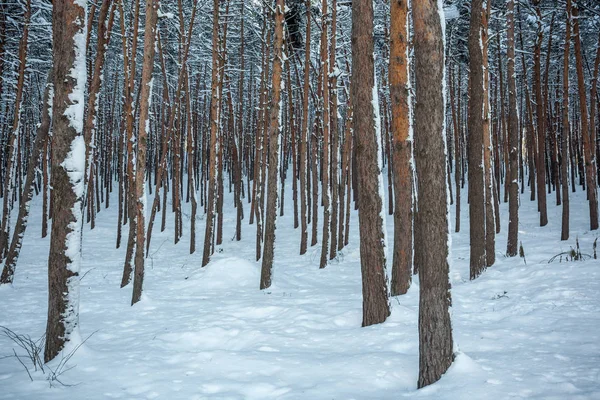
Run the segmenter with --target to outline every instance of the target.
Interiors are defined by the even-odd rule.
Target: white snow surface
[[[588,214],[584,191],[571,196],[571,240],[560,242],[561,208],[548,204],[549,225],[539,228],[536,204],[522,195],[519,233],[527,260],[497,256],[497,262],[474,281],[469,281],[469,222],[463,218],[460,233],[454,233],[450,260],[453,306],[451,312],[454,339],[457,350],[455,362],[439,382],[418,391],[416,387],[418,368],[418,276],[407,294],[392,299],[392,316],[383,324],[361,328],[362,306],[357,215],[353,210],[350,243],[337,260],[318,270],[320,245],[310,248],[306,256],[298,256],[300,230],[293,230],[291,190],[286,190],[286,214],[278,219],[274,287],[259,291],[260,262],[254,262],[255,227],[244,221],[242,242],[229,241],[236,229],[232,195],[225,193],[224,245],[218,246],[208,266],[201,269],[202,251],[189,255],[189,220],[184,219],[184,235],[179,245],[173,245],[173,221],[170,214],[165,233],[155,229],[149,253],[142,301],[130,307],[131,286],[119,289],[126,246],[115,249],[116,207],[100,211],[94,231],[84,225],[81,281],[80,338],[88,339],[66,365],[72,368],[59,377],[68,386],[50,385],[43,373],[35,371],[26,356],[21,358],[32,373],[33,383],[17,359],[2,356],[25,352],[0,333],[0,399],[388,399],[411,398],[438,399],[600,399],[600,262],[595,260],[547,263],[554,254],[571,249],[577,236],[583,253],[592,254],[592,243],[599,233],[588,231]],[[0,325],[36,339],[43,334],[46,322],[48,237],[40,240],[41,197],[33,199],[31,218],[13,286],[0,286]],[[505,248],[508,219],[508,204],[500,204],[502,231],[497,237],[497,249]],[[197,217],[197,232],[203,232],[204,216]],[[387,231],[393,233],[393,218],[387,218]],[[463,192],[463,215],[467,214],[465,188]],[[115,191],[111,203],[116,205]]]

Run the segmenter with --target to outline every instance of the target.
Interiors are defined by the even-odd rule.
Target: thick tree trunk
[[[78,337],[79,277],[81,254],[81,237],[82,215],[81,210],[84,187],[85,161],[85,142],[82,134],[83,122],[84,90],[86,82],[85,56],[86,6],[75,0],[54,0],[53,5],[53,56],[54,78],[53,125],[52,192],[54,199],[53,217],[48,264],[48,316],[46,330],[44,361],[48,362],[56,357],[69,341]]]
[[[373,0],[354,0],[352,14],[352,72],[351,95],[354,114],[353,122],[356,141],[356,156],[358,180],[360,245],[363,302],[363,327],[384,322],[390,313],[386,280],[386,259],[384,245],[384,232],[382,186],[380,181],[381,167],[378,152],[378,131],[379,127],[375,107],[377,93],[375,89],[373,18]]]
[[[415,125],[415,158],[417,181],[417,199],[426,199],[419,202],[415,226],[415,234],[423,245],[415,247],[415,263],[418,263],[420,283],[419,312],[419,370],[418,387],[421,388],[437,381],[446,372],[453,360],[453,349],[452,331],[449,310],[451,303],[448,256],[448,197],[446,173],[447,160],[444,125],[445,112],[444,73],[444,24],[441,1],[429,0],[413,2],[416,90]]]

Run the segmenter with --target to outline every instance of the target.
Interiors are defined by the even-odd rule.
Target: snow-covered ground
[[[325,270],[318,270],[320,247],[312,247],[305,256],[298,256],[299,232],[292,229],[291,190],[286,190],[286,216],[278,219],[273,288],[259,291],[259,263],[254,262],[255,226],[243,225],[243,241],[232,241],[235,223],[231,197],[227,197],[224,239],[207,267],[200,269],[204,219],[198,218],[198,252],[189,256],[189,213],[184,214],[184,236],[178,245],[173,245],[172,220],[163,234],[156,225],[147,265],[143,300],[131,308],[131,287],[119,289],[125,248],[115,249],[116,205],[114,193],[111,210],[101,210],[95,230],[84,229],[80,317],[81,338],[89,338],[65,366],[66,371],[51,386],[45,373],[35,372],[27,358],[20,358],[32,372],[33,383],[16,357],[0,358],[0,399],[397,399],[401,397],[439,399],[494,399],[517,398],[560,399],[600,399],[600,260],[548,262],[551,257],[574,246],[577,236],[583,253],[592,254],[592,244],[600,232],[590,232],[584,193],[579,190],[571,199],[571,240],[560,242],[561,210],[549,195],[549,225],[540,229],[536,205],[523,194],[520,212],[520,237],[527,258],[506,259],[507,204],[501,204],[502,231],[497,238],[497,263],[475,281],[469,281],[468,261],[469,253],[466,189],[463,193],[462,229],[459,234],[452,233],[451,272],[453,304],[452,319],[456,359],[448,373],[437,383],[419,391],[416,387],[418,368],[418,277],[407,295],[391,299],[392,316],[383,324],[361,329],[361,293],[357,217],[353,213],[350,244]],[[32,205],[32,218],[12,287],[0,287],[0,325],[37,339],[45,330],[47,306],[47,259],[49,239],[40,239],[40,198]],[[0,334],[0,356],[25,353]],[[393,218],[387,217],[388,239],[393,238]]]

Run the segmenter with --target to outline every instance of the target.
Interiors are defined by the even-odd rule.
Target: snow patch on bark
[[[372,89],[372,97],[371,101],[373,109],[374,118],[375,136],[377,147],[378,184],[378,192],[381,202],[381,207],[379,211],[382,225],[383,237],[382,244],[384,248],[384,256],[386,261],[388,257],[387,235],[386,224],[386,218],[383,205],[385,197],[384,187],[383,164],[383,158],[381,142],[381,123],[379,103],[378,92],[377,77],[374,69],[374,83]],[[376,58],[375,53],[373,53],[373,59],[375,63]]]

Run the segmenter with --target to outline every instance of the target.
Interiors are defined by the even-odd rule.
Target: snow
[[[386,225],[385,200],[383,161],[383,152],[381,140],[382,139],[381,122],[381,116],[380,112],[376,69],[374,69],[374,83],[372,89],[372,94],[371,103],[373,108],[375,135],[375,139],[377,147],[377,164],[379,172],[378,179],[378,194],[381,200],[381,207],[379,211],[381,222],[384,226]],[[387,240],[387,232],[384,228],[382,242],[384,249],[385,263],[389,258]],[[376,63],[376,56],[373,52],[373,59]],[[385,264],[383,269],[387,272]]]
[[[456,4],[452,4],[450,5],[441,9],[443,9],[444,19],[447,20],[451,20],[456,19],[460,17],[460,12]]]
[[[81,203],[83,196],[85,187],[84,182],[85,160],[85,141],[82,135],[78,135],[71,143],[71,149],[66,158],[61,165],[67,171],[72,187],[74,193],[77,199],[72,209],[75,220],[69,223],[70,232],[68,233],[66,238],[67,244],[65,253],[71,262],[67,264],[67,268],[73,272],[79,272],[81,235],[82,213],[82,208]]]
[[[571,198],[571,241],[560,242],[561,207],[548,206],[549,225],[538,227],[537,203],[522,198],[519,233],[527,259],[502,257],[475,281],[469,281],[469,222],[463,218],[461,233],[452,233],[451,273],[453,305],[451,315],[457,352],[455,362],[439,382],[418,391],[416,387],[418,368],[418,276],[407,294],[391,299],[392,314],[385,323],[361,329],[362,306],[357,214],[353,210],[350,243],[338,259],[319,271],[319,244],[300,257],[297,253],[301,230],[293,230],[293,203],[286,200],[286,215],[278,218],[273,287],[259,291],[260,262],[254,262],[255,227],[244,221],[242,242],[226,240],[217,248],[207,267],[201,268],[201,252],[189,256],[189,220],[184,220],[184,235],[179,245],[173,245],[173,220],[170,212],[166,232],[155,231],[147,262],[142,301],[130,307],[131,286],[119,289],[126,246],[114,249],[116,206],[99,213],[95,230],[84,225],[80,317],[80,334],[86,342],[66,365],[73,368],[59,378],[70,387],[54,383],[52,389],[41,372],[34,372],[27,358],[21,358],[32,371],[33,383],[17,360],[1,356],[24,352],[0,334],[0,399],[316,399],[494,399],[517,398],[548,399],[600,399],[600,270],[598,260],[547,263],[554,254],[571,249],[577,236],[583,253],[590,253],[598,232],[590,232],[585,194],[580,188]],[[45,330],[47,299],[46,262],[50,238],[40,239],[41,196],[33,199],[31,221],[26,235],[13,286],[0,286],[0,325],[37,339]],[[232,195],[225,193],[224,238],[232,237],[236,227]],[[508,221],[508,204],[500,204],[502,231],[497,237],[498,248],[504,248]],[[462,198],[463,216],[467,208],[465,187]],[[393,219],[387,218],[387,231],[393,232]],[[116,191],[110,201],[116,205]],[[183,204],[185,216],[190,204]]]

